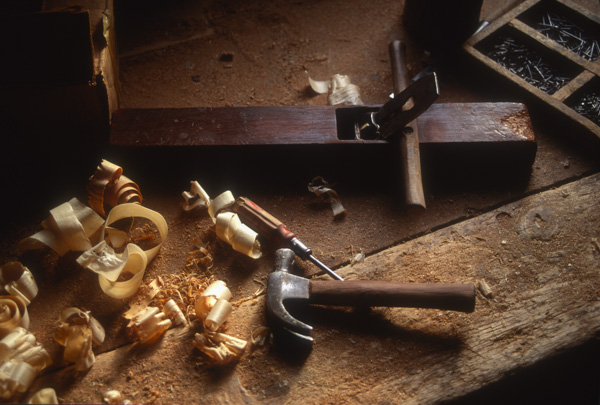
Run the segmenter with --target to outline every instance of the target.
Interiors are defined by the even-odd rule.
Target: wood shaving
[[[247,341],[228,335],[221,333],[208,333],[202,334],[196,333],[194,340],[194,346],[200,350],[209,360],[213,365],[224,365],[239,360],[244,352],[247,345]]]
[[[17,296],[24,300],[28,306],[38,292],[38,287],[30,270],[17,261],[12,262],[9,262],[0,267],[0,287],[4,289],[4,291],[10,295]]]
[[[328,97],[328,104],[331,105],[345,104],[350,105],[362,105],[363,103],[360,97],[360,90],[358,86],[351,83],[350,78],[346,75],[334,74],[329,81],[316,81],[309,77],[309,84],[314,91],[320,94],[325,94],[331,89],[331,92]]]
[[[37,371],[41,371],[52,363],[50,356],[46,350],[36,340],[35,336],[23,328],[19,327],[14,330],[0,341],[0,363],[11,361],[16,361],[25,362],[34,367]]]
[[[0,296],[0,338],[4,337],[19,327],[26,329],[28,329],[30,324],[29,317],[27,310],[27,306],[24,300],[17,296],[8,295],[8,296]]]
[[[104,341],[105,335],[104,329],[98,321],[92,317],[89,311],[83,311],[77,308],[71,307],[62,311],[60,315],[58,327],[55,333],[54,338],[59,344],[65,347],[63,355],[64,360],[71,363],[75,363],[75,369],[78,371],[84,371],[89,369],[95,362],[95,357],[91,347],[101,344]]]
[[[24,252],[30,250],[36,250],[45,247],[49,247],[56,252],[59,256],[63,256],[70,251],[83,251],[91,248],[92,246],[100,241],[100,232],[104,223],[103,219],[91,209],[82,204],[76,197],[71,200],[56,207],[50,211],[50,216],[42,222],[43,230],[31,236],[24,239],[19,242],[19,251]]]
[[[263,346],[266,344],[271,342],[272,338],[272,333],[270,328],[265,326],[259,326],[258,328],[254,329],[251,335],[251,342],[252,346]]]
[[[149,306],[136,314],[130,321],[127,327],[127,333],[133,340],[137,340],[141,343],[149,343],[155,341],[171,327],[172,323],[170,319],[165,319],[166,316],[164,312],[161,312],[159,308]]]
[[[121,204],[112,209],[106,220],[102,236],[102,241],[92,248],[82,254],[77,260],[80,265],[97,273],[102,290],[111,297],[120,299],[132,296],[140,286],[147,265],[157,254],[167,236],[168,228],[163,216],[154,211],[136,204]],[[121,229],[111,227],[123,219],[142,218],[154,224],[160,238],[160,243],[149,246],[144,250],[135,243],[128,243],[122,253],[118,253],[110,246],[110,242],[118,246],[122,245],[125,238]],[[144,225],[140,234],[145,234],[144,229],[150,230],[151,234],[155,235],[152,227]],[[126,279],[118,278],[123,274],[128,275]],[[137,239],[142,240],[141,236]]]
[[[487,298],[491,298],[493,296],[493,292],[491,288],[487,283],[485,280],[479,280],[476,285],[478,290],[480,291],[483,296]]]
[[[242,223],[238,215],[231,212],[225,212],[217,215],[216,220],[216,232],[218,237],[231,245],[233,249],[250,257],[257,259],[261,257],[261,247],[258,238],[258,234],[246,225]]]
[[[106,160],[102,160],[95,173],[90,177],[87,188],[89,205],[97,212],[104,217],[107,211],[119,204],[130,203],[142,204],[142,196],[138,185],[126,177],[122,175],[122,168]]]
[[[121,405],[119,404],[128,405],[133,403],[129,400],[125,399],[121,392],[116,390],[108,390],[110,391],[106,391],[103,395],[103,398],[104,402],[110,405]]]
[[[27,403],[30,404],[59,404],[57,396],[55,390],[52,388],[44,388],[35,393],[33,396],[31,396]]]
[[[329,183],[321,176],[317,176],[310,182],[308,186],[308,190],[316,195],[316,196],[320,197],[330,204],[333,212],[334,218],[340,217],[345,214],[345,209],[342,204],[340,199],[336,191],[332,189]]]
[[[241,222],[237,214],[230,212],[224,212],[233,206],[235,202],[233,194],[229,191],[225,191],[213,200],[196,181],[192,181],[190,191],[181,193],[185,200],[183,209],[187,211],[197,207],[203,207],[207,208],[208,213],[216,227],[216,233],[219,238],[231,245],[233,249],[257,260],[262,255],[257,233]]]
[[[166,315],[172,322],[175,325],[187,324],[187,320],[179,307],[172,298],[163,306],[163,311]]]

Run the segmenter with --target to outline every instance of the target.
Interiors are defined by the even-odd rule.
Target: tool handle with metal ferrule
[[[342,283],[334,281],[310,281],[309,303],[336,306],[375,306],[398,307],[429,308],[467,312],[473,312],[475,305],[475,287],[471,284],[416,283],[403,283],[372,280],[347,280]]]
[[[393,141],[400,150],[405,200],[408,209],[414,212],[418,212],[424,210],[426,206],[422,182],[417,121],[415,119],[405,127],[402,134],[398,134]],[[394,89],[394,95],[398,94],[408,87],[409,83],[409,78],[406,63],[406,52],[404,44],[400,41],[396,40],[389,43],[389,50],[392,67],[392,73]],[[413,104],[412,100],[408,100],[403,109],[408,109],[412,108]]]
[[[240,216],[249,227],[264,237],[271,239],[282,245],[288,245],[292,239],[296,238],[295,234],[288,230],[284,224],[252,201],[244,197],[238,197],[232,209],[235,212]]]
[[[343,278],[330,269],[312,255],[312,250],[297,238],[295,234],[288,230],[283,223],[250,200],[244,197],[238,197],[232,209],[235,212],[240,216],[249,227],[266,238],[268,238],[281,245],[292,250],[297,255],[304,260],[309,260],[318,267],[326,272],[333,278],[339,281],[343,281]]]

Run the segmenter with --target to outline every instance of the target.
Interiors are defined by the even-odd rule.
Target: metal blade
[[[397,95],[381,107],[379,111],[374,114],[373,119],[380,127],[381,138],[385,139],[392,135],[399,133],[407,124],[414,120],[431,106],[439,95],[439,91],[436,73],[432,73],[418,79]],[[411,98],[413,103],[412,107],[407,108],[407,103]]]

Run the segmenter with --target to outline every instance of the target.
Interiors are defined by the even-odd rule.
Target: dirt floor
[[[134,150],[105,146],[94,151],[90,159],[78,165],[71,184],[61,184],[61,193],[37,203],[31,217],[11,222],[2,239],[1,263],[19,258],[31,266],[41,291],[30,306],[31,330],[56,361],[35,385],[55,387],[63,403],[101,403],[104,391],[118,389],[133,403],[400,403],[417,396],[416,391],[385,392],[381,384],[428,374],[427,365],[451,359],[466,344],[468,332],[486,319],[508,315],[519,289],[535,291],[549,279],[580,286],[598,267],[598,255],[590,241],[598,237],[598,217],[590,219],[563,211],[564,217],[553,216],[554,205],[518,214],[497,209],[594,176],[600,169],[596,152],[581,137],[567,138],[557,123],[545,119],[547,112],[518,92],[500,85],[461,53],[433,57],[414,41],[402,25],[403,1],[191,1],[128,0],[115,2],[121,108],[325,105],[328,97],[310,91],[308,77],[323,81],[336,73],[346,74],[359,86],[364,104],[384,104],[393,88],[387,44],[394,38],[406,41],[408,70],[414,75],[433,62],[440,76],[440,102],[528,101],[539,147],[531,173],[502,181],[453,179],[442,185],[435,176],[453,168],[438,168],[425,176],[427,212],[417,217],[408,215],[396,193],[393,174],[382,171],[381,162],[362,162],[331,149],[291,151],[288,158],[277,155],[271,172],[261,172],[273,151],[258,148],[235,152],[243,161],[229,165],[228,150],[216,149],[209,154],[198,150]],[[189,189],[189,181],[198,179],[212,198],[226,190],[250,198],[283,222],[329,266],[355,276],[410,282],[474,282],[485,277],[501,294],[497,301],[477,295],[478,310],[473,314],[420,310],[349,310],[318,308],[309,311],[318,345],[309,356],[289,356],[290,347],[254,345],[236,364],[215,368],[190,342],[201,327],[192,317],[190,327],[172,329],[167,337],[153,345],[132,345],[122,316],[130,302],[105,297],[100,289],[96,275],[77,266],[74,252],[59,259],[45,252],[18,257],[17,241],[37,231],[48,210],[74,196],[86,202],[85,182],[103,157],[123,167],[124,174],[139,184],[144,196],[143,205],[164,215],[170,231],[158,255],[150,264],[143,279],[146,284],[158,277],[178,287],[170,293],[189,314],[197,291],[188,290],[192,278],[200,285],[221,278],[230,286],[236,306],[225,332],[245,340],[258,327],[266,324],[264,309],[266,276],[272,271],[274,245],[264,243],[264,256],[257,261],[239,254],[215,238],[209,217],[204,210],[184,212],[181,192]],[[573,339],[576,347],[563,347],[537,365],[516,361],[506,372],[506,378],[490,377],[461,390],[458,383],[427,403],[531,403],[567,399],[576,390],[581,403],[598,403],[598,341]],[[98,361],[88,373],[77,374],[61,360],[62,348],[52,339],[59,312],[68,305],[89,309],[106,329],[106,340],[95,351]],[[329,205],[306,190],[308,182],[319,174],[335,185],[347,212],[343,218],[334,220]],[[520,1],[483,1],[481,18],[500,15]],[[210,270],[194,264],[189,256],[202,244],[214,255]],[[496,220],[478,223],[475,237],[450,227],[488,214]],[[580,293],[591,306],[600,298],[599,279],[593,279]],[[383,264],[389,248],[404,248],[393,271]],[[312,277],[319,272],[312,264],[298,260],[296,273]],[[378,261],[351,267],[358,252]],[[600,3],[591,0],[579,2],[595,13],[600,13]],[[580,371],[563,374],[563,366]],[[505,356],[519,358],[517,349]],[[324,172],[321,158],[330,160]],[[574,266],[587,271],[567,272]]]

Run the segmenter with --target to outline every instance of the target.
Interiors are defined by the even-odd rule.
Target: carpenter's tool
[[[300,300],[315,304],[342,306],[376,306],[399,307],[433,308],[466,312],[473,312],[475,305],[475,287],[471,284],[433,284],[403,283],[367,280],[348,280],[342,283],[331,281],[315,281],[289,274],[294,261],[294,252],[289,249],[279,249],[276,253],[275,270],[269,276],[267,288],[267,310],[273,321],[286,330],[308,342],[312,343],[313,339],[309,337],[312,327],[292,317],[285,307],[284,300]]]
[[[157,147],[170,147],[179,153],[181,147],[192,151],[201,150],[205,157],[217,154],[216,161],[223,160],[223,150],[228,157],[237,152],[241,158],[235,162],[247,164],[243,170],[257,169],[258,173],[277,167],[301,167],[308,159],[315,174],[326,176],[333,171],[337,175],[340,166],[349,161],[351,170],[357,168],[357,153],[361,164],[367,159],[377,159],[368,169],[380,170],[385,160],[378,157],[393,155],[391,159],[403,166],[406,201],[409,205],[425,205],[421,198],[414,204],[409,198],[414,195],[423,196],[419,188],[421,181],[417,174],[418,155],[414,151],[420,152],[428,180],[443,178],[440,184],[447,184],[453,180],[464,179],[476,173],[479,181],[483,180],[488,187],[494,179],[502,181],[529,176],[537,149],[533,130],[527,109],[522,103],[434,103],[415,120],[411,113],[402,109],[409,106],[411,99],[420,106],[427,106],[419,98],[423,89],[426,95],[435,96],[437,89],[433,82],[434,76],[427,78],[414,87],[409,86],[406,93],[400,92],[406,80],[401,46],[392,42],[390,49],[393,68],[394,92],[399,94],[385,108],[379,105],[323,106],[253,106],[241,107],[122,109],[115,111],[112,116],[110,140],[111,145],[142,150]],[[375,135],[371,140],[366,127],[357,135],[357,123],[360,129],[371,115],[378,115],[378,125],[387,127],[378,137],[374,122],[369,129]],[[408,141],[416,142],[417,137],[406,133],[412,130],[416,133],[414,121],[418,122],[418,150]],[[389,109],[400,116],[391,114],[381,121]],[[401,94],[412,96],[402,102]],[[265,157],[257,156],[265,151],[269,154]],[[390,134],[385,140],[381,134]]]
[[[336,280],[343,281],[341,277],[312,255],[312,250],[302,243],[283,223],[250,200],[244,197],[238,197],[232,209],[235,212],[244,220],[244,223],[262,236],[290,249],[297,255],[304,260],[308,260],[327,273]]]
[[[366,113],[362,123],[355,123],[355,131],[357,139],[386,139],[390,141],[393,147],[398,149],[400,153],[399,162],[403,179],[405,203],[408,209],[414,212],[425,210],[426,206],[422,183],[419,142],[416,118],[428,109],[439,95],[439,91],[436,74],[432,72],[419,78],[409,85],[410,81],[405,61],[406,57],[405,45],[396,39],[390,43],[389,48],[392,70],[394,97],[375,112]]]
[[[355,131],[357,139],[388,139],[393,136],[398,136],[402,134],[408,124],[415,119],[427,109],[435,100],[439,95],[436,73],[430,73],[420,78],[401,91],[396,93],[393,98],[376,111],[367,112],[364,116],[362,122],[356,123]]]

